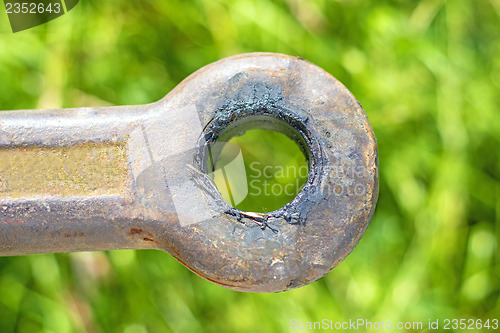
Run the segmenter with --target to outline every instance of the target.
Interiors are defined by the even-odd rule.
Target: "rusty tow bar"
[[[369,224],[378,196],[378,158],[375,137],[362,107],[349,91],[330,74],[303,59],[279,54],[253,53],[226,58],[202,68],[184,80],[164,98],[155,103],[137,106],[99,107],[53,110],[21,110],[0,112],[0,256],[97,250],[134,249],[158,249],[166,251],[199,276],[230,289],[252,292],[278,292],[306,285],[327,274],[353,250]],[[297,142],[307,157],[309,168],[307,182],[295,199],[280,209],[267,213],[243,212],[227,204],[207,175],[207,157],[220,138],[235,135],[251,128],[266,128],[281,132]]]

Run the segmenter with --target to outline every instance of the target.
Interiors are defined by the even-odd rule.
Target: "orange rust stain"
[[[140,234],[144,231],[142,229],[138,228],[134,228],[136,227],[130,229],[130,231],[131,234]]]

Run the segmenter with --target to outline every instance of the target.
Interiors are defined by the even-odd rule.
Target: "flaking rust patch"
[[[128,189],[129,175],[126,154],[126,144],[121,142],[115,143],[88,143],[64,147],[16,147],[0,148],[0,178],[2,182],[0,189],[0,198],[27,198],[51,196],[64,196],[124,195]]]

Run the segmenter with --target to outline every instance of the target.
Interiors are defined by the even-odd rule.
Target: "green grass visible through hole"
[[[219,155],[215,157],[215,171],[213,178],[216,185],[226,202],[239,210],[265,213],[276,210],[291,202],[300,191],[307,181],[308,175],[308,165],[306,157],[296,142],[278,131],[259,129],[251,129],[238,136],[232,137],[222,149]],[[243,159],[244,169],[240,164]]]

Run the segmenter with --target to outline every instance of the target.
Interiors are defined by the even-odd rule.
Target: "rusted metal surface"
[[[300,287],[324,276],[347,256],[357,244],[369,224],[378,195],[378,164],[375,138],[365,114],[358,102],[340,82],[318,67],[301,59],[280,54],[256,53],[230,57],[204,67],[187,78],[163,99],[155,103],[139,106],[33,111],[9,111],[0,113],[0,256],[38,253],[122,249],[160,249],[168,252],[197,274],[213,282],[235,290],[257,292],[275,292]],[[259,118],[281,120],[292,126],[307,145],[310,159],[310,172],[307,184],[293,201],[281,209],[270,213],[241,212],[229,206],[206,177],[203,162],[206,147],[216,142],[222,130],[235,123]],[[54,156],[55,166],[42,159],[32,162],[38,151]],[[36,175],[32,165],[41,166],[49,164]],[[22,177],[23,170],[28,170],[33,182]]]
[[[25,147],[12,147],[0,149],[0,173],[5,180],[2,196],[13,198],[20,198],[56,196],[91,196],[109,194],[121,194],[126,192],[128,183],[128,170],[126,154],[126,145],[122,143],[88,143],[62,147],[41,147],[37,146]]]

